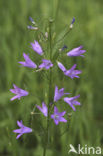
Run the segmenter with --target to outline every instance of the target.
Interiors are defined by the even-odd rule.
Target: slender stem
[[[49,142],[49,128],[50,114],[50,109],[51,95],[51,90],[52,86],[51,88],[52,84],[52,68],[50,68],[49,71],[49,89],[48,102],[48,110],[47,123],[47,127],[45,135],[45,140],[44,145],[45,143],[44,147],[43,156],[46,156],[46,152],[47,146]],[[52,40],[51,27],[52,22],[50,19],[49,24],[49,42],[50,52],[49,59],[52,60]]]
[[[70,27],[69,29],[64,35],[64,36],[57,41],[56,44],[60,42],[62,40],[69,34],[72,29]]]
[[[42,31],[41,32],[39,28],[38,30],[43,37],[44,40],[45,38],[45,36]]]
[[[49,142],[49,125],[50,113],[50,109],[51,95],[51,90],[52,86],[51,88],[52,82],[52,68],[50,68],[49,73],[49,94],[48,99],[49,97],[48,102],[48,113],[47,126],[47,138],[48,140],[47,141]],[[49,59],[52,60],[52,42],[51,29],[51,24],[52,24],[50,20],[49,22],[49,42],[50,52]]]

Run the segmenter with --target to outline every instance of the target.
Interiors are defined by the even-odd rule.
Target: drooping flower
[[[39,65],[39,68],[44,68],[48,70],[49,68],[53,66],[52,62],[50,60],[42,59],[42,61],[43,63]]]
[[[57,126],[59,123],[60,122],[67,122],[67,121],[63,116],[65,115],[66,111],[62,112],[59,112],[57,107],[55,105],[54,108],[54,114],[51,115],[51,117],[54,121]]]
[[[45,116],[47,117],[48,113],[48,109],[45,103],[43,101],[42,103],[42,107],[41,107],[38,105],[36,106],[44,115]]]
[[[80,77],[76,74],[81,74],[83,72],[79,70],[75,70],[75,69],[77,65],[75,64],[68,70],[66,69],[62,63],[59,62],[57,63],[59,68],[65,73],[63,74],[71,78],[72,80],[74,77],[78,78]]]
[[[31,133],[32,131],[32,129],[23,125],[22,120],[21,121],[17,121],[17,125],[21,128],[19,129],[13,130],[14,133],[18,133],[17,137],[15,138],[17,139],[21,137],[24,133]]]
[[[43,51],[39,43],[35,40],[34,39],[34,43],[31,43],[31,47],[34,51],[40,55],[44,54],[43,53]]]
[[[23,56],[25,60],[25,62],[20,62],[22,61],[18,62],[18,63],[25,67],[33,68],[37,68],[37,66],[29,57],[29,56],[24,53],[23,52]]]
[[[78,96],[70,97],[71,98],[65,97],[64,100],[67,104],[68,103],[73,110],[76,111],[75,107],[73,106],[80,105],[80,101],[79,103],[76,99],[77,99],[81,96],[80,95],[76,95]]]
[[[85,56],[81,54],[83,54],[87,51],[82,49],[83,47],[84,46],[80,46],[78,47],[73,49],[67,53],[67,56],[73,57],[80,56],[84,57]]]
[[[13,97],[10,99],[12,101],[16,99],[19,99],[19,101],[22,96],[27,96],[29,93],[26,91],[20,88],[18,88],[14,83],[13,85],[14,89],[10,89],[11,92],[17,95]]]
[[[56,102],[63,96],[65,95],[63,94],[71,94],[69,93],[64,93],[64,88],[61,88],[60,91],[56,85],[55,87],[55,91],[54,98],[54,102]]]

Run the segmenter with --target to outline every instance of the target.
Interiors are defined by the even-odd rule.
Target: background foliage
[[[63,81],[62,72],[55,73],[54,77],[55,79],[55,83],[53,86],[56,84],[60,87],[66,87],[66,90],[71,92],[72,95],[81,94],[80,100],[82,104],[82,107],[77,109],[77,110],[69,119],[68,126],[70,126],[67,132],[64,134],[61,133],[65,130],[66,126],[63,124],[60,125],[62,128],[54,126],[51,130],[53,144],[51,144],[51,148],[46,152],[48,156],[68,156],[69,145],[70,143],[76,146],[80,143],[82,145],[95,146],[93,147],[99,146],[103,147],[103,131],[102,133],[103,125],[103,108],[102,104],[103,100],[103,94],[102,96],[103,86],[102,78],[103,74],[103,60],[102,56],[103,40],[103,0],[77,0],[37,0],[39,1],[33,0],[7,0],[9,1],[0,0],[0,156],[10,155],[25,156],[31,155],[37,156],[42,155],[42,145],[41,141],[42,135],[42,127],[39,125],[46,120],[39,115],[31,115],[30,112],[32,112],[34,108],[34,104],[37,103],[39,104],[45,98],[44,91],[45,85],[42,79],[43,75],[33,73],[33,72],[25,68],[19,68],[18,61],[23,59],[22,55],[23,51],[30,54],[35,61],[37,57],[30,48],[30,42],[37,38],[37,34],[27,30],[27,25],[29,24],[28,17],[30,16],[34,18],[36,22],[38,22],[40,26],[42,31],[45,32],[47,25],[47,19],[51,18],[54,19],[54,30],[56,33],[56,35],[62,34],[65,27],[65,25],[69,24],[74,16],[76,19],[75,25],[72,31],[62,43],[67,45],[69,50],[73,48],[82,44],[87,51],[84,59],[78,58],[74,60],[69,58],[63,57],[62,59],[62,63],[64,62],[66,66],[70,67],[72,63],[77,62],[78,66],[83,72],[80,79],[72,81],[65,78]],[[34,130],[34,134],[24,135],[20,140],[16,140],[12,130],[16,128],[16,120],[22,119],[26,125],[33,126]],[[12,86],[13,82],[21,88],[27,89],[31,94],[27,97],[23,98],[19,101],[10,102],[11,94],[9,90]],[[59,136],[62,134],[60,138]]]

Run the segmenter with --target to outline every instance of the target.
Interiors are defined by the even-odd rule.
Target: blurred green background
[[[103,147],[103,84],[103,51],[103,0],[33,0],[0,0],[0,156],[33,156],[41,156],[43,151],[42,150],[43,143],[41,139],[42,137],[42,121],[45,125],[45,117],[38,115],[30,115],[34,108],[34,104],[41,104],[45,97],[44,89],[45,85],[42,73],[37,74],[28,69],[19,67],[18,61],[23,60],[22,52],[30,53],[30,55],[34,61],[38,61],[39,57],[30,49],[30,42],[37,38],[37,33],[27,30],[27,25],[30,25],[28,18],[30,16],[40,25],[41,31],[45,32],[47,27],[47,20],[50,18],[54,19],[53,28],[57,36],[62,32],[66,25],[69,25],[74,16],[76,20],[73,30],[69,34],[63,42],[63,44],[67,45],[69,50],[80,45],[84,45],[84,47],[87,51],[84,58],[79,58],[73,59],[64,57],[60,60],[69,68],[75,61],[78,65],[78,68],[83,71],[79,80],[71,80],[67,78],[63,78],[62,73],[59,69],[58,72],[54,71],[55,75],[54,76],[55,83],[53,85],[53,89],[56,83],[60,88],[65,87],[67,91],[72,93],[72,96],[79,94],[81,95],[80,102],[82,103],[82,107],[78,107],[76,112],[70,117],[67,125],[61,123],[57,128],[52,122],[51,136],[52,142],[50,146],[47,150],[47,156],[68,156],[69,144],[71,144],[76,147],[79,143],[84,146],[85,145],[96,147],[97,146]],[[14,83],[21,88],[27,89],[30,93],[29,97],[22,98],[20,101],[16,100],[10,103],[11,94],[9,90]],[[34,132],[31,134],[25,134],[21,139],[17,140],[15,135],[12,131],[17,128],[16,121],[22,119],[25,126],[26,125],[34,128]],[[68,127],[70,128],[62,135],[61,134]]]

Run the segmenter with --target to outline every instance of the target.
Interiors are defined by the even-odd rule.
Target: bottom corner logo
[[[68,154],[71,152],[78,153],[75,149],[71,143],[70,145],[70,151],[69,149]]]
[[[80,144],[78,144],[78,148],[77,151],[71,143],[70,145],[70,151],[69,149],[68,154],[72,152],[78,154],[101,154],[102,152],[100,147],[99,146],[95,148],[93,147],[89,147],[86,145],[83,147],[82,148]]]

